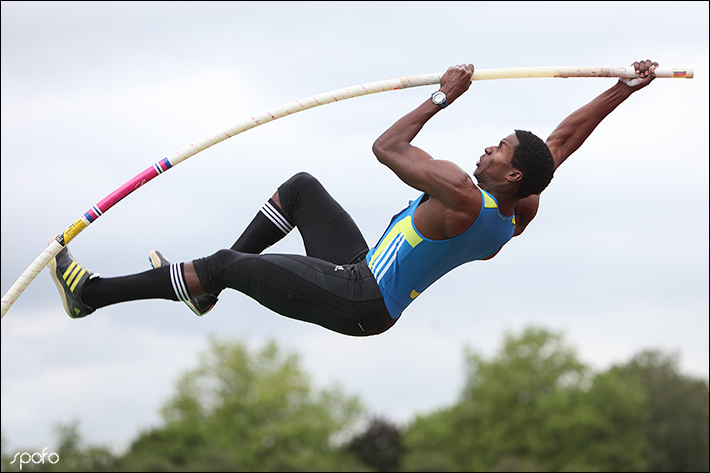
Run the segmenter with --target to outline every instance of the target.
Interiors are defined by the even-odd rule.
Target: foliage
[[[210,349],[202,358],[198,368],[185,374],[178,385],[177,392],[162,410],[166,426],[141,434],[123,460],[125,468],[218,471],[331,471],[353,468],[357,463],[348,456],[341,454],[332,440],[356,422],[363,412],[358,399],[345,396],[338,388],[316,393],[312,391],[308,377],[300,368],[297,355],[283,355],[275,343],[271,342],[258,352],[251,355],[244,344],[212,341]]]
[[[709,432],[709,390],[707,381],[689,378],[680,374],[678,366],[679,362],[677,355],[665,355],[657,351],[644,351],[633,357],[627,364],[613,367],[610,371],[621,377],[632,379],[642,387],[646,395],[648,403],[642,429],[645,433],[649,442],[646,453],[649,463],[649,471],[664,472],[710,471]]]
[[[406,468],[414,468],[425,456],[437,459],[443,471],[586,471],[643,471],[644,442],[640,424],[643,414],[643,395],[638,387],[618,377],[602,376],[594,377],[589,369],[577,360],[574,350],[564,344],[561,336],[545,330],[529,328],[518,339],[508,335],[502,349],[493,360],[487,361],[469,349],[467,355],[468,376],[460,401],[450,408],[416,418],[407,431],[404,438],[408,452],[417,452],[415,459],[405,459]]]
[[[372,417],[358,434],[354,429],[368,419],[358,397],[346,395],[337,387],[316,392],[295,354],[284,353],[273,341],[252,352],[244,343],[211,339],[209,349],[200,356],[197,367],[185,373],[177,384],[175,392],[162,409],[163,424],[139,434],[125,454],[118,455],[103,447],[84,446],[76,423],[58,427],[60,462],[25,463],[21,471],[424,471],[438,472],[459,471],[708,471],[708,382],[680,375],[677,357],[654,351],[641,352],[627,363],[596,373],[578,360],[575,352],[559,334],[530,327],[517,336],[507,335],[501,350],[488,360],[467,348],[465,386],[454,405],[416,416],[408,426],[401,428],[381,417]],[[2,471],[19,471],[16,452],[7,452],[5,435],[2,439]]]
[[[370,420],[365,431],[351,439],[348,445],[348,450],[352,452],[362,463],[379,472],[390,472],[399,471],[400,459],[403,453],[403,449],[400,430],[395,424],[389,422],[385,419],[379,417],[375,417]]]

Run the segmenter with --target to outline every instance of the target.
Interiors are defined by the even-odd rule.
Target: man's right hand
[[[474,72],[474,66],[471,64],[463,64],[449,67],[440,80],[440,90],[445,93],[449,104],[450,104],[465,92],[467,91],[471,84],[471,79]]]
[[[650,60],[643,61],[639,61],[632,64],[634,66],[635,70],[639,77],[631,79],[622,78],[618,81],[629,87],[633,93],[634,92],[650,84],[655,78],[654,70],[660,65],[658,63]]]

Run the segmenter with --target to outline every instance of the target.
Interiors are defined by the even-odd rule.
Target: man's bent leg
[[[278,204],[278,192],[265,203],[230,249],[246,253],[258,254],[282,239],[293,229],[293,224]],[[207,294],[185,302],[197,315],[203,315],[213,308],[221,291],[211,294]],[[151,262],[155,259],[165,259],[158,251],[152,249],[150,258]]]
[[[246,253],[258,254],[282,239],[296,226],[302,236],[307,255],[315,257],[338,264],[348,264],[362,260],[368,249],[364,238],[353,220],[314,177],[304,172],[296,174],[282,184],[255,216],[236,242],[231,246],[231,250]],[[215,302],[220,290],[211,295]]]
[[[369,249],[363,236],[353,219],[327,191],[318,180],[308,173],[301,172],[295,175],[279,187],[277,194],[279,199],[274,199],[289,219],[298,229],[302,236],[307,255],[341,265],[354,263],[362,259]]]
[[[255,216],[239,238],[232,246],[231,250],[246,253],[258,254],[284,237],[296,226],[301,234],[308,255],[343,265],[356,262],[363,259],[368,249],[367,245],[359,229],[352,219],[313,176],[307,173],[298,173],[281,185]],[[194,299],[185,301],[190,308],[199,315],[210,310],[217,301],[221,289],[217,289],[204,296],[198,296]],[[159,252],[153,250],[150,257],[153,267],[170,264]]]
[[[315,257],[338,264],[347,264],[357,262],[369,248],[359,229],[350,216],[327,191],[318,180],[308,173],[302,172],[296,174],[283,183],[256,215],[231,249],[238,252],[258,254],[284,237],[296,226],[302,236],[307,255]]]

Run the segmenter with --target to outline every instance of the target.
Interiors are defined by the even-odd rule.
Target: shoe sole
[[[71,314],[65,289],[57,276],[56,271],[56,264],[55,259],[52,259],[49,264],[52,279],[59,291],[65,311],[70,317],[74,318]]]
[[[149,260],[153,268],[157,268],[163,266],[164,266],[163,261],[163,260],[155,250],[151,250],[149,254]]]

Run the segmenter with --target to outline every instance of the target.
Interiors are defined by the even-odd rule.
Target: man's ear
[[[514,169],[510,171],[506,177],[508,181],[513,183],[517,183],[521,181],[523,177],[523,173],[520,170]]]

